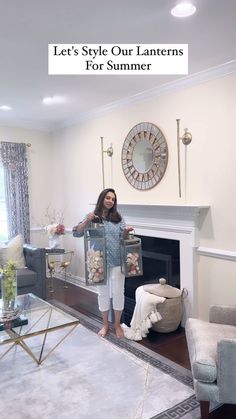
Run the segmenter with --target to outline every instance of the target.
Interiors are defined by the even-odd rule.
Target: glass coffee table
[[[17,297],[17,304],[20,314],[18,318],[6,322],[0,323],[0,360],[17,345],[21,346],[39,366],[73,331],[79,324],[79,320],[56,307],[32,294],[25,294]],[[50,349],[46,348],[46,343],[48,334],[59,330],[65,328],[65,332],[54,340]],[[27,340],[34,337],[42,335],[39,346],[37,346],[37,351],[27,344]],[[6,345],[6,350],[2,352],[2,347]]]

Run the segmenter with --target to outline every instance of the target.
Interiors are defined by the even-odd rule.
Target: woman
[[[101,220],[104,226],[106,241],[107,276],[107,281],[106,285],[97,285],[98,295],[98,301],[99,309],[101,312],[103,323],[103,327],[98,333],[101,337],[105,337],[109,330],[109,326],[108,317],[110,305],[110,297],[112,301],[114,313],[114,325],[117,338],[122,338],[124,335],[120,323],[122,313],[124,306],[124,288],[125,276],[121,271],[120,248],[120,239],[122,235],[125,236],[134,228],[130,227],[126,227],[123,219],[117,210],[117,197],[114,189],[109,188],[102,191],[99,196],[97,202],[94,212],[90,212],[85,219],[73,228],[73,235],[76,237],[82,237],[84,233],[84,229],[97,217]]]

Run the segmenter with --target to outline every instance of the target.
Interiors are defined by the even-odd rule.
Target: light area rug
[[[70,418],[87,419],[149,419],[160,418],[164,419],[184,417],[186,419],[199,417],[199,410],[191,384],[191,379],[180,367],[175,369],[175,364],[165,364],[164,359],[154,359],[150,362],[151,355],[141,351],[142,356],[138,355],[137,343],[127,343],[125,339],[118,341],[112,333],[108,339],[100,338],[97,334],[96,325],[87,323],[83,315],[79,315],[81,323],[40,367],[19,347],[10,352],[0,362],[0,419],[37,419],[42,417],[46,419]],[[48,348],[64,334],[62,330],[48,335]],[[39,336],[31,340],[31,346],[35,351],[39,350]]]

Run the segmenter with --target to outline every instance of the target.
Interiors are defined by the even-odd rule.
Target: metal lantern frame
[[[106,245],[105,230],[103,224],[99,223],[91,223],[91,225],[84,230],[84,242],[85,264],[85,271],[86,285],[90,286],[97,285],[105,285],[107,281],[107,274],[106,251]]]
[[[121,239],[121,270],[125,275],[127,277],[143,276],[142,252],[141,239],[138,237],[131,235],[129,235],[127,239]]]

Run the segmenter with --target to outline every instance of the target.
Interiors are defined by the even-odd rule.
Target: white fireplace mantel
[[[196,250],[199,245],[199,226],[202,220],[206,215],[210,207],[206,205],[160,205],[138,204],[119,204],[118,209],[125,219],[126,223],[131,225],[135,228],[135,233],[139,235],[178,240],[180,244],[180,281],[181,289],[185,288],[188,292],[188,296],[184,301],[184,314],[182,324],[184,325],[187,317],[193,316],[197,316],[197,255]]]
[[[172,224],[177,225],[181,224],[187,226],[198,226],[200,215],[207,212],[211,206],[207,205],[165,205],[143,204],[122,204],[124,203],[118,205],[118,209],[124,217],[132,217],[135,213],[135,218],[140,217],[140,219],[144,219],[148,217],[150,221],[153,220],[157,220],[161,219]]]

